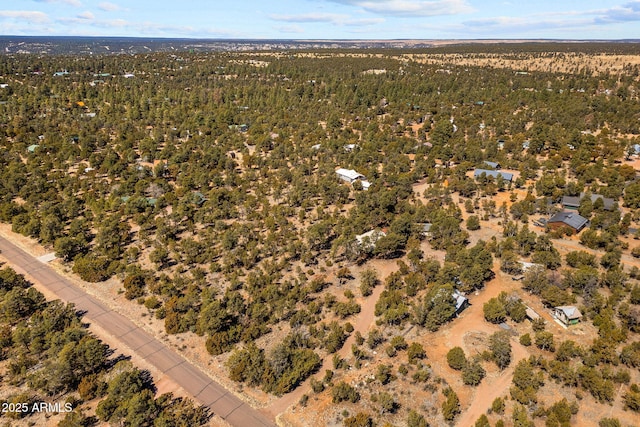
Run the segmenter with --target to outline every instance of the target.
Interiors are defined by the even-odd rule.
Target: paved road
[[[211,409],[214,414],[234,426],[245,427],[276,426],[271,420],[235,396],[181,356],[121,315],[115,312],[68,281],[49,266],[41,262],[4,238],[0,237],[0,251],[18,273],[27,274],[63,301],[74,303],[77,309],[84,312],[85,319],[98,325],[168,376],[201,403]]]

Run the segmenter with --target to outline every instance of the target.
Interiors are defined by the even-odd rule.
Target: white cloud
[[[122,8],[118,5],[113,3],[107,2],[103,2],[98,5],[98,7],[100,10],[108,12],[112,12],[122,10]]]
[[[61,3],[70,5],[76,7],[81,7],[82,5],[81,1],[79,0],[34,0],[34,1],[42,3]]]
[[[304,29],[298,25],[289,25],[287,26],[275,27],[275,29],[281,33],[294,34],[299,34],[304,33]]]
[[[350,6],[358,7],[369,13],[381,14],[387,16],[409,17],[451,15],[474,12],[474,10],[466,0],[437,0],[433,1],[419,0],[325,0],[332,2]]]
[[[164,36],[171,37],[180,36],[189,37],[193,36],[202,37],[217,37],[236,38],[240,35],[235,32],[223,29],[201,28],[196,28],[189,26],[175,26],[155,23],[153,22],[139,22],[129,21],[122,19],[113,19],[109,20],[96,20],[90,21],[90,27],[95,30],[95,34],[99,35],[104,34],[104,30],[114,30],[122,34],[127,33],[136,34],[144,36]],[[80,23],[80,19],[62,19],[58,22],[65,23]],[[86,19],[83,24],[89,23]]]
[[[32,24],[41,24],[49,22],[49,17],[45,13],[38,11],[22,11],[4,10],[0,10],[0,18],[5,18],[22,21],[25,21]]]
[[[29,23],[19,22],[6,22],[0,22],[0,29],[3,34],[20,35],[29,36],[33,35],[32,28],[33,30],[33,24]],[[48,25],[44,25],[40,24],[38,28],[39,28],[39,35],[58,35],[56,28]],[[68,33],[64,35],[69,35]]]
[[[535,37],[535,34],[542,34],[543,31],[550,30],[559,30],[566,34],[579,30],[583,31],[587,28],[593,26],[594,22],[589,19],[582,19],[566,20],[562,19],[534,20],[526,18],[516,17],[503,17],[498,17],[483,19],[466,21],[462,23],[465,32],[474,34],[487,36],[508,34],[512,37],[518,37],[518,35],[528,38]],[[555,39],[562,36],[554,36]]]
[[[489,18],[464,21],[459,25],[450,26],[449,30],[453,32],[470,32],[476,35],[507,34],[515,36],[519,34],[535,34],[547,30],[561,30],[565,33],[580,31],[584,32],[587,28],[596,29],[628,22],[635,22],[640,21],[640,1],[636,0],[625,4],[607,9],[557,12],[553,13],[542,13],[523,17],[497,16]]]
[[[328,23],[336,25],[353,26],[366,26],[379,24],[385,21],[383,18],[355,19],[346,15],[325,13],[308,13],[310,14],[288,15],[271,15],[270,18],[276,21],[295,23]],[[302,32],[295,30],[301,28],[296,26],[292,26],[280,28],[290,28],[297,31],[294,32]]]
[[[367,26],[381,24],[385,22],[385,18],[371,18],[369,19],[353,19],[347,20],[343,23],[348,26]]]
[[[324,23],[331,22],[335,22],[346,19],[345,15],[332,14],[326,13],[307,13],[309,14],[289,15],[270,15],[270,18],[276,21],[291,22],[301,23],[324,22]]]
[[[595,19],[595,23],[601,24],[625,22],[640,21],[640,1],[633,1],[625,4],[624,5],[601,11]]]
[[[77,18],[85,20],[91,20],[95,19],[95,17],[93,13],[89,11],[85,11],[77,15]]]
[[[95,22],[94,26],[105,28],[118,28],[135,27],[135,25],[123,19],[112,19],[114,20],[109,20],[99,21]]]

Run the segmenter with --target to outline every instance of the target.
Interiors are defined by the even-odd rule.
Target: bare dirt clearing
[[[589,71],[598,74],[610,73],[617,74],[630,74],[634,68],[640,65],[640,55],[610,54],[588,54],[580,52],[551,52],[519,53],[412,53],[398,55],[374,54],[375,58],[390,57],[402,61],[413,61],[425,64],[448,66],[466,66],[500,68],[523,72],[579,73]],[[331,57],[326,53],[299,53],[297,55],[316,58]],[[356,58],[371,57],[373,54],[349,53],[344,53],[339,55]],[[441,46],[457,42],[434,42],[434,45]]]
[[[489,281],[483,290],[469,296],[471,304],[459,317],[428,338],[425,347],[433,367],[437,366],[440,370],[439,374],[447,379],[452,385],[451,378],[455,379],[459,386],[455,388],[461,401],[462,415],[456,424],[461,426],[472,425],[482,413],[488,409],[495,398],[507,395],[510,386],[514,367],[518,360],[529,356],[528,350],[519,344],[516,339],[511,339],[512,351],[512,361],[510,367],[501,372],[487,364],[488,375],[477,388],[468,387],[463,385],[459,373],[448,367],[446,356],[450,349],[457,346],[462,347],[469,358],[474,355],[482,349],[474,345],[481,337],[485,337],[502,330],[498,325],[490,324],[484,319],[483,306],[489,299],[496,297],[502,292],[516,292],[520,286],[503,273],[498,272],[493,280]],[[499,271],[496,265],[493,271]]]
[[[624,73],[625,69],[640,65],[640,55],[589,55],[578,53],[550,53],[542,55],[524,54],[513,55],[497,54],[455,54],[407,54],[399,57],[427,64],[438,64],[456,66],[473,66],[499,68],[505,68],[524,71],[541,72],[576,73],[587,70],[591,70],[597,73]]]

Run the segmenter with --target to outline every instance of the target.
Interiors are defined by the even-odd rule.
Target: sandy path
[[[355,334],[357,330],[365,337],[370,327],[375,321],[375,305],[384,289],[384,285],[380,284],[374,288],[373,292],[362,304],[361,311],[353,323],[354,330],[350,335],[343,346],[337,353],[340,357],[345,358],[350,357],[352,345],[355,344]],[[310,387],[310,377],[293,391],[285,395],[264,409],[274,416],[282,415],[288,408],[297,403],[304,394],[307,393]],[[398,268],[395,261],[379,260],[372,260],[366,265],[377,271],[379,279],[383,283],[386,277]],[[333,355],[328,355],[324,360],[319,372],[322,373],[329,369],[333,370]]]
[[[489,299],[496,297],[503,291],[508,293],[519,290],[519,284],[510,279],[510,277],[499,270],[499,260],[494,260],[493,270],[497,275],[486,284],[485,288],[469,296],[471,304],[452,324],[446,326],[429,339],[428,356],[441,369],[447,371],[446,378],[457,378],[461,375],[449,368],[446,358],[447,352],[452,348],[458,346],[464,349],[468,357],[472,356],[474,349],[465,343],[465,337],[477,333],[489,335],[502,330],[498,325],[489,323],[484,319],[483,306]],[[529,356],[528,350],[518,342],[516,338],[511,338],[512,360],[510,366],[503,371],[490,371],[478,387],[472,388],[465,386],[457,390],[463,411],[460,417],[456,422],[456,426],[473,426],[480,415],[486,412],[495,398],[506,395],[511,385],[514,368],[518,361]]]
[[[460,418],[456,421],[456,425],[464,427],[469,426],[473,426],[478,418],[490,408],[492,403],[496,398],[505,396],[511,386],[515,365],[522,359],[528,358],[529,354],[525,347],[511,339],[512,355],[512,360],[510,366],[492,378],[487,377],[482,382],[475,390],[474,396],[470,405],[462,414]]]

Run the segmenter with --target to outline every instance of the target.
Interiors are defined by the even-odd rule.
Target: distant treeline
[[[335,51],[360,52],[364,49],[368,51],[382,49],[386,54],[395,53],[407,53],[407,49],[414,53],[459,54],[476,53],[499,54],[536,53],[547,52],[576,52],[588,54],[610,54],[633,55],[640,53],[640,40],[582,41],[552,40],[535,41],[509,40],[500,41],[490,40],[459,40],[443,46],[438,44],[448,41],[420,40],[295,40],[205,39],[168,38],[106,37],[80,37],[58,36],[54,37],[32,36],[0,36],[0,54],[32,53],[57,55],[72,54],[100,54],[109,55],[125,53],[133,54],[159,52],[188,52],[257,51],[268,51],[288,49],[313,51],[319,49],[328,49]]]

